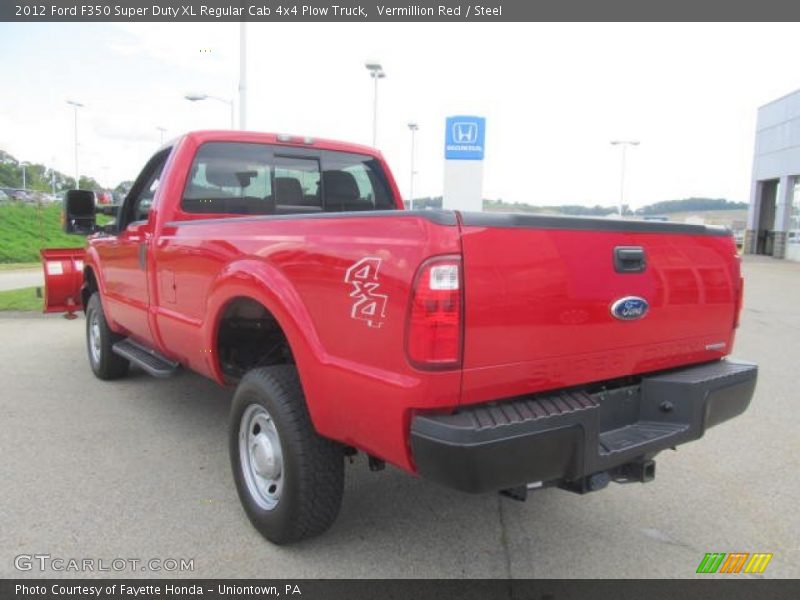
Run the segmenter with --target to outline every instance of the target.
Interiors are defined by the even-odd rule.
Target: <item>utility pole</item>
[[[51,175],[50,180],[51,178],[51,183],[52,193],[54,197],[56,193],[55,167],[51,167],[50,171]],[[55,156],[54,156],[52,157],[51,158],[51,164],[55,164]]]
[[[418,129],[418,124],[415,122],[409,122],[408,127],[411,133],[411,145],[410,168],[409,198],[409,209],[413,211],[414,205],[414,188],[415,166],[415,134]]]
[[[621,157],[620,192],[619,205],[619,215],[622,219],[623,214],[625,186],[626,152],[628,146],[638,146],[641,142],[637,140],[615,140],[610,142],[612,145],[621,146],[622,150]]]
[[[78,109],[84,107],[84,105],[76,101],[71,100],[67,100],[67,104],[73,106],[74,112],[74,152],[75,174],[75,189],[80,189],[79,174],[78,149]]]
[[[374,82],[373,107],[373,125],[372,146],[377,148],[377,125],[378,103],[378,80],[387,77],[380,63],[376,61],[367,61],[365,65],[369,72]]]
[[[240,62],[239,85],[239,130],[246,130],[246,107],[247,103],[246,84],[246,26],[245,22],[240,22]]]

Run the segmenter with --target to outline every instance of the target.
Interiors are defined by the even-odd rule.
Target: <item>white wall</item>
[[[777,197],[774,224],[758,224],[759,228],[765,228],[777,231],[786,231],[790,229],[792,212],[798,209],[792,207],[793,202],[795,177],[800,175],[800,89],[759,108],[757,120],[752,177],[751,198],[748,217],[748,229],[755,229],[760,211],[760,187],[758,182],[776,179],[780,181]],[[795,244],[787,243],[786,250],[786,258],[794,260],[800,259],[800,252]]]

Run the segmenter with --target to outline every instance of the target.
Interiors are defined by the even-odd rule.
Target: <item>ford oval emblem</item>
[[[628,296],[616,300],[611,306],[611,313],[616,319],[623,320],[635,320],[643,318],[647,314],[649,307],[648,302],[643,298],[635,296]]]

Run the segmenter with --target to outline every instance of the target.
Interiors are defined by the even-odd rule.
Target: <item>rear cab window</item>
[[[396,208],[392,196],[388,182],[379,162],[370,156],[339,152],[325,151],[322,157],[323,171],[322,176],[325,193],[325,206],[327,211],[391,210]]]
[[[321,188],[321,172],[318,158],[276,155],[273,161],[273,169],[275,185],[275,213],[280,214],[288,214],[310,212],[324,212]]]
[[[331,212],[396,210],[387,178],[379,162],[370,156],[341,152],[253,143],[208,142],[200,146],[195,156],[181,201],[181,209],[187,213],[246,215],[284,215]]]

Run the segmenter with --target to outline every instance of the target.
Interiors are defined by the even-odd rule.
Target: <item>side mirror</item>
[[[85,190],[69,190],[65,195],[64,203],[63,226],[66,233],[78,235],[90,235],[96,231],[96,216],[95,197],[94,192]]]

